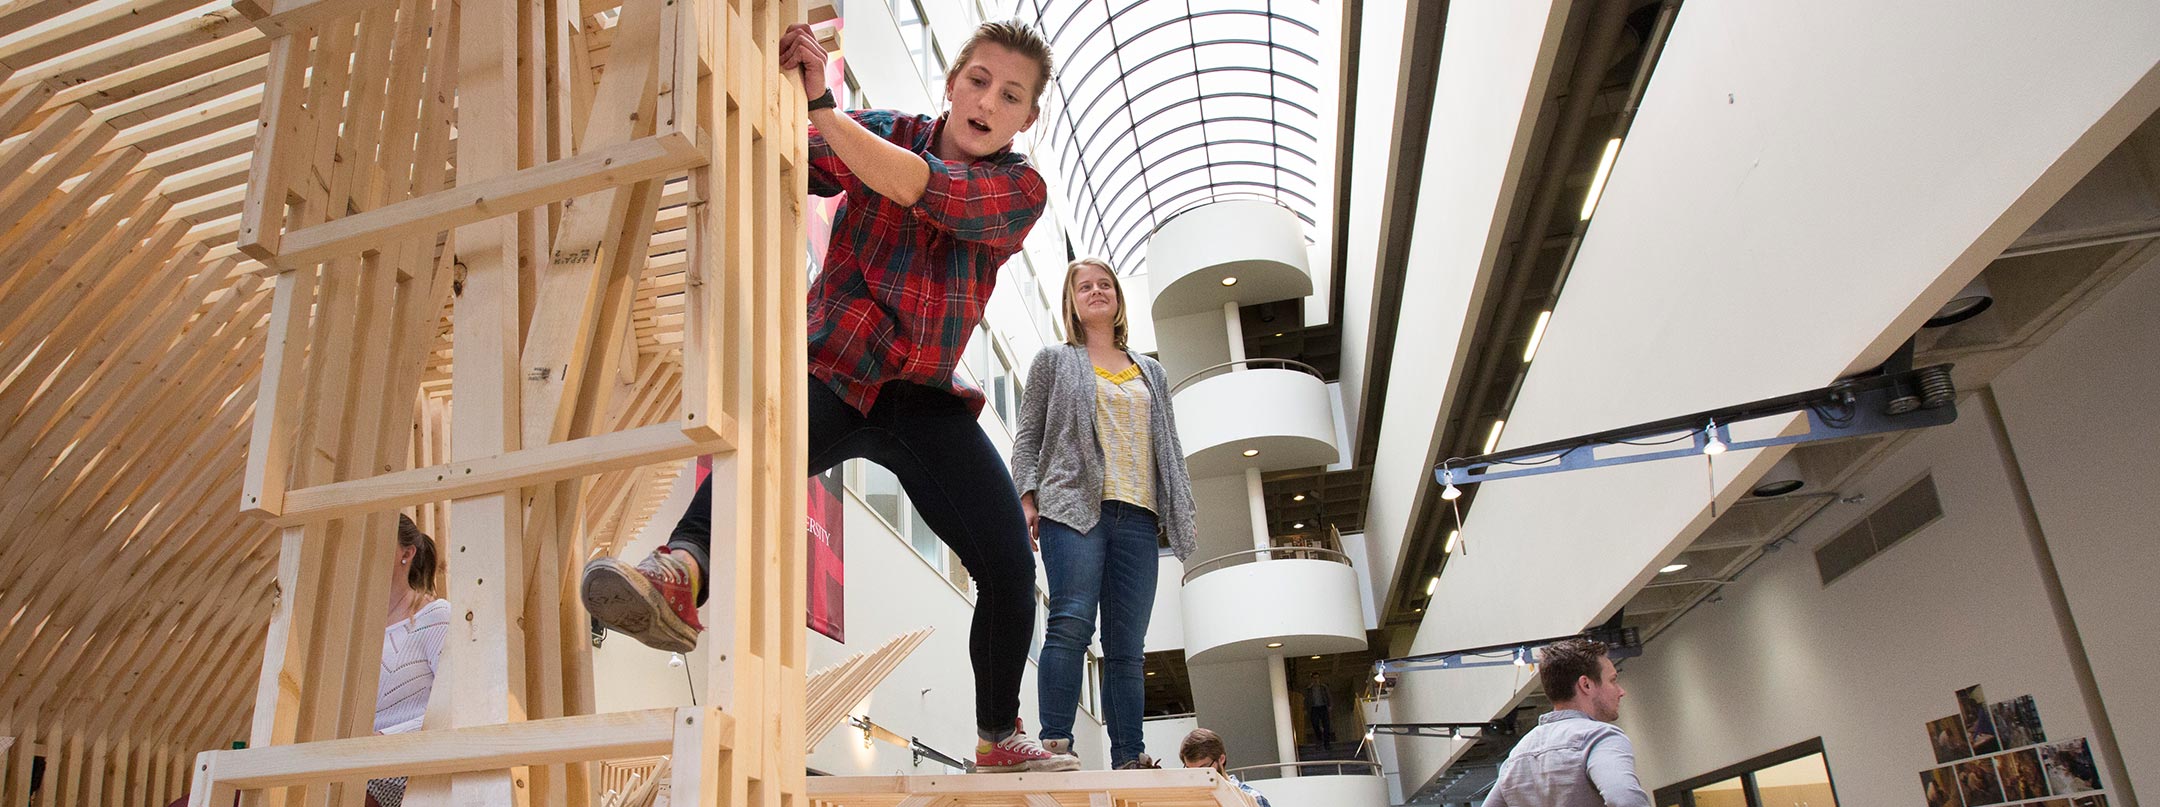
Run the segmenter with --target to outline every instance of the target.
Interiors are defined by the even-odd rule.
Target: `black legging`
[[[814,376],[808,382],[808,466],[813,477],[850,458],[865,458],[892,471],[925,523],[958,556],[976,584],[977,596],[970,638],[970,652],[975,680],[978,728],[995,736],[1012,729],[1019,710],[1019,692],[1034,628],[1034,563],[1018,498],[1007,467],[963,400],[935,388],[902,382],[885,383],[869,415],[857,411]],[[709,481],[699,487],[668,541],[668,548],[684,550],[696,558],[702,576],[709,567],[711,497]]]

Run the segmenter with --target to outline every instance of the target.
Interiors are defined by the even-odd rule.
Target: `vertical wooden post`
[[[521,506],[514,491],[454,500],[450,508],[450,599],[455,605],[450,636],[444,647],[453,727],[487,725],[524,719],[522,705],[511,694],[524,692],[523,650],[522,628],[511,620],[522,600]],[[457,298],[452,391],[452,460],[482,458],[520,447],[517,358],[520,329],[518,226],[515,218],[497,218],[457,229],[452,240],[465,271],[462,291]],[[503,146],[519,142],[518,7],[516,0],[465,0],[456,27],[459,48],[457,165],[461,184],[507,174],[517,169],[517,149]],[[507,805],[524,801],[507,771],[453,775],[452,802],[458,805]]]

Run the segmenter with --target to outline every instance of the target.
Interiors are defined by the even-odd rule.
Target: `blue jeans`
[[[1144,642],[1155,594],[1158,571],[1158,519],[1152,511],[1120,501],[1104,501],[1099,522],[1085,535],[1048,517],[1039,521],[1039,535],[1050,600],[1038,680],[1041,739],[1070,739],[1081,690],[1084,660],[1100,610],[1104,656],[1102,706],[1111,741],[1112,767],[1131,761],[1143,752],[1143,668]]]

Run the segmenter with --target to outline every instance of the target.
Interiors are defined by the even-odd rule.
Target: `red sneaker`
[[[995,743],[978,740],[974,770],[980,773],[1045,772],[1078,771],[1081,763],[1077,757],[1052,753],[1027,735],[1021,722],[1015,719],[1015,733]]]
[[[649,647],[681,653],[692,652],[702,627],[698,619],[694,587],[696,571],[663,547],[633,567],[614,557],[595,558],[585,565],[581,589],[587,611],[604,625],[634,638]]]

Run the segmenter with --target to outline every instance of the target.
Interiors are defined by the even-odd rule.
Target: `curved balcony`
[[[1317,369],[1298,362],[1280,359],[1254,359],[1220,364],[1199,371],[1173,386],[1172,394],[1178,429],[1192,478],[1206,478],[1242,474],[1248,466],[1270,471],[1328,465],[1339,461],[1330,395]]]
[[[1247,766],[1228,771],[1266,796],[1271,803],[1340,805],[1344,807],[1381,807],[1389,803],[1385,780],[1379,763],[1363,760],[1319,761]]]
[[[1314,292],[1304,224],[1293,211],[1265,199],[1213,202],[1181,212],[1160,226],[1148,239],[1147,266],[1155,296],[1151,313],[1156,320],[1220,309],[1226,301],[1246,305],[1306,297]]]
[[[1253,660],[1275,655],[1316,655],[1357,651],[1366,647],[1355,572],[1346,554],[1328,548],[1271,548],[1230,553],[1191,566],[1181,584],[1187,659],[1190,664]]]

